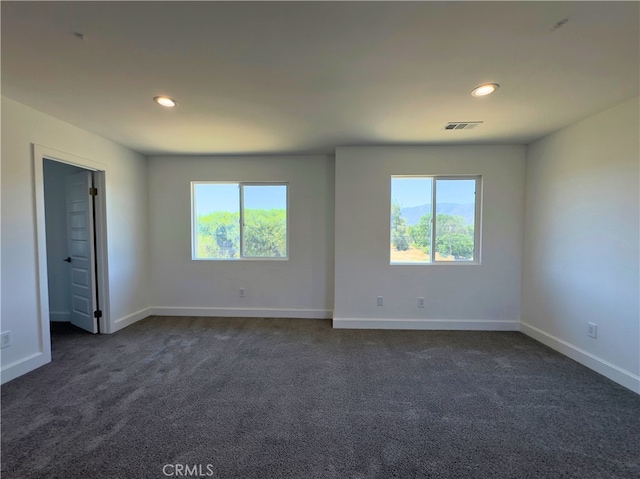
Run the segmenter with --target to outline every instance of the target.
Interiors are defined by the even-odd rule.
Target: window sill
[[[389,262],[390,266],[478,266],[482,263],[478,261],[439,261],[437,262]]]
[[[252,262],[259,261],[257,262],[265,261],[272,262],[270,261],[277,262],[287,261],[290,259],[287,257],[280,257],[278,258],[191,258],[192,261],[203,261],[208,262],[206,261],[223,262]]]

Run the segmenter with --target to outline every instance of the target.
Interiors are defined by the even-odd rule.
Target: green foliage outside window
[[[466,225],[463,217],[440,214],[436,216],[436,251],[443,256],[452,256],[456,259],[472,259],[474,251],[474,228],[470,225]]]
[[[423,251],[428,254],[430,254],[431,230],[431,222],[432,214],[426,214],[421,217],[418,224],[409,227],[409,236],[414,247]]]
[[[245,227],[244,232],[244,257],[286,257],[286,209],[245,209],[244,214]],[[239,213],[223,212],[216,212],[205,215],[199,216],[197,220],[197,252],[198,258],[232,259],[240,257],[240,222]]]
[[[244,256],[249,257],[286,257],[286,211],[283,209],[246,209],[244,218],[245,222],[244,237]]]
[[[436,217],[436,252],[442,257],[452,257],[457,260],[469,260],[473,258],[474,252],[474,225],[466,225],[464,217],[455,215],[439,214]],[[394,204],[392,208],[393,217],[392,222],[392,245],[399,251],[404,251],[410,248],[417,248],[430,255],[432,219],[432,214],[424,214],[416,224],[407,228],[399,206]],[[398,245],[402,245],[404,249],[399,248]]]
[[[392,245],[399,251],[405,251],[409,249],[406,221],[402,216],[400,203],[396,202],[393,202],[392,207],[392,216],[391,220],[392,236]]]
[[[239,257],[239,214],[227,212],[217,212],[198,217],[197,237],[198,255],[199,258],[235,258]]]

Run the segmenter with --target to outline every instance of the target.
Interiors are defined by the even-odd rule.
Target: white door
[[[67,239],[69,256],[66,260],[69,264],[70,269],[71,317],[71,323],[92,333],[98,333],[97,319],[95,315],[97,300],[95,280],[95,262],[93,208],[93,198],[90,193],[92,186],[92,173],[88,170],[71,175],[66,178],[66,197]]]

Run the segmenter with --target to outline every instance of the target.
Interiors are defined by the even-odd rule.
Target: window
[[[196,260],[257,259],[287,259],[287,218],[288,192],[287,183],[267,183],[192,182],[192,258]]]
[[[479,263],[480,213],[480,199],[481,177],[475,176],[391,176],[391,247],[390,260],[392,264],[419,263]]]

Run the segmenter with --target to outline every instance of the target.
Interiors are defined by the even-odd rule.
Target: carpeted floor
[[[2,387],[2,479],[149,478],[178,477],[247,478],[636,478],[640,477],[640,397],[525,336],[514,332],[378,331],[332,330],[330,320],[150,317],[113,335],[93,335],[67,328],[53,332],[53,362]]]

